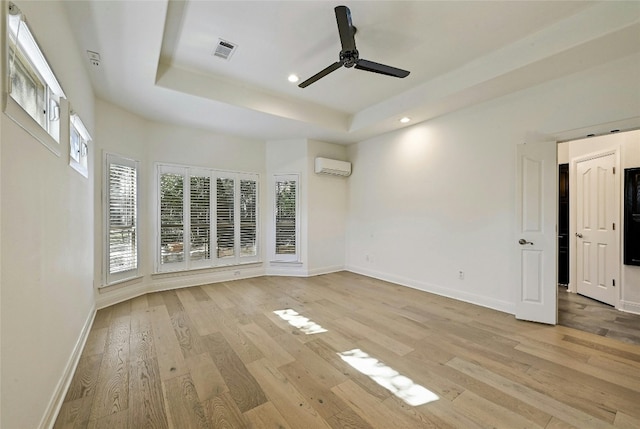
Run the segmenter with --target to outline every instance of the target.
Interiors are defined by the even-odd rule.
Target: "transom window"
[[[8,95],[5,113],[24,129],[55,153],[60,156],[60,101],[66,97],[54,73],[46,60],[23,15],[14,3],[9,3],[9,13],[7,13],[8,65]]]
[[[89,143],[91,140],[91,136],[77,113],[73,112],[70,116],[70,128],[69,132],[70,146],[70,165],[83,176],[88,177],[88,161]]]

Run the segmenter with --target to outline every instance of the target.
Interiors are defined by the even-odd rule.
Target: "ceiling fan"
[[[336,18],[342,49],[339,55],[339,60],[298,85],[301,89],[308,86],[343,66],[349,68],[354,67],[358,69],[390,76],[401,78],[408,76],[410,72],[390,66],[359,58],[359,53],[356,47],[355,41],[356,27],[352,26],[351,14],[349,8],[345,6],[336,6],[335,11]]]

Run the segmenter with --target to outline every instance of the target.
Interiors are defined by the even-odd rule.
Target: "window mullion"
[[[185,264],[187,268],[191,268],[191,260],[190,256],[191,244],[191,170],[187,168],[184,175],[183,208],[183,247]]]
[[[234,196],[233,200],[234,204],[234,254],[236,263],[240,262],[241,242],[241,229],[240,225],[241,221],[240,211],[241,193],[241,189],[240,185],[241,181],[237,174],[236,174],[234,178]]]

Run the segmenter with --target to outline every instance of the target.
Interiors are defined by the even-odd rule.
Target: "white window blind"
[[[241,256],[257,256],[257,182],[254,180],[240,180],[240,248]]]
[[[107,256],[106,285],[116,281],[136,276],[138,264],[137,229],[137,162],[112,155],[107,155],[107,215]]]
[[[184,174],[164,172],[160,174],[160,236],[161,264],[180,262],[185,261],[184,242]]]
[[[233,257],[235,254],[235,220],[234,197],[235,183],[234,179],[222,177],[216,178],[217,194],[216,214],[217,218],[216,222],[217,238],[217,258]]]
[[[190,261],[208,260],[212,257],[210,253],[211,247],[211,187],[210,189],[211,180],[210,176],[190,176]]]
[[[258,178],[257,174],[222,172],[204,168],[158,165],[158,225],[159,249],[156,269],[160,272],[195,269],[224,265],[233,265],[258,261]]]
[[[298,179],[297,175],[283,175],[275,177],[275,260],[295,261],[299,260],[298,245],[299,230],[298,213]]]

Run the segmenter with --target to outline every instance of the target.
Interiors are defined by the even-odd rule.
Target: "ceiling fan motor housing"
[[[340,54],[340,61],[345,67],[350,68],[354,66],[357,62],[359,58],[359,54],[357,50],[352,50],[354,51],[341,51]]]

